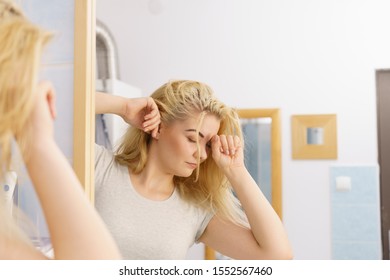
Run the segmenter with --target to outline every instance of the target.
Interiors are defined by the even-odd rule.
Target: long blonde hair
[[[211,88],[207,85],[201,82],[186,80],[175,80],[167,83],[156,90],[151,96],[158,106],[161,116],[161,122],[168,125],[174,121],[179,120],[185,120],[194,114],[194,112],[201,113],[198,128],[199,128],[205,114],[214,114],[220,121],[220,126],[218,134],[235,135],[239,136],[242,141],[242,134],[238,116],[235,110],[225,105],[215,97]],[[218,215],[223,218],[239,225],[247,225],[245,217],[241,209],[239,202],[233,194],[232,189],[223,173],[218,167],[210,155],[202,164],[198,165],[198,170],[188,177],[182,177],[174,176],[174,182],[180,194],[184,199]],[[148,159],[148,147],[151,140],[151,136],[141,130],[130,127],[126,133],[121,144],[116,151],[116,161],[123,165],[128,165],[133,173],[140,173],[145,166]]]
[[[5,179],[5,172],[10,170],[12,158],[12,144],[14,137],[18,141],[20,152],[24,157],[28,156],[27,145],[28,141],[31,141],[31,127],[29,124],[29,118],[32,112],[35,98],[35,88],[37,84],[37,75],[40,63],[42,50],[52,35],[28,21],[19,8],[11,0],[0,0],[0,183]],[[0,188],[0,234],[11,240],[19,239],[27,242],[26,237],[20,230],[5,207],[3,190]],[[21,213],[18,209],[14,209],[14,213]],[[2,246],[10,246],[11,243],[7,243]]]
[[[0,120],[0,180],[10,167],[11,161],[11,146],[12,140],[15,136],[18,141],[22,155],[26,155],[27,151],[26,147],[27,142],[30,138],[29,124],[29,119],[33,106],[35,98],[34,94],[37,83],[37,75],[40,63],[42,50],[44,46],[51,38],[51,34],[45,31],[28,21],[18,7],[11,0],[0,0]]]

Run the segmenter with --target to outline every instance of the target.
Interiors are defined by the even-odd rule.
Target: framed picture
[[[323,115],[292,115],[292,159],[337,159],[337,135],[336,114],[325,114]]]

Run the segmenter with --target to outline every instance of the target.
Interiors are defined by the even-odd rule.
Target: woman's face
[[[199,122],[200,113],[183,121],[176,121],[171,124],[161,126],[159,138],[157,142],[159,158],[163,169],[170,174],[182,177],[189,177],[197,167],[198,152],[197,143],[197,136],[199,142],[200,150],[200,162],[205,161],[208,156],[211,156],[211,140],[214,135],[217,135],[220,125],[220,121],[214,114],[205,114],[204,118],[199,130],[198,137],[196,132]]]

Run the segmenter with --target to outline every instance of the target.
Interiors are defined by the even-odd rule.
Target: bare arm
[[[292,253],[286,232],[280,219],[247,170],[244,165],[243,158],[243,152],[238,138],[222,136],[213,138],[212,149],[213,157],[224,172],[235,191],[237,196],[241,203],[250,224],[250,230],[222,220],[216,216],[211,220],[205,232],[201,238],[202,241],[224,254],[236,259],[292,259]],[[222,148],[227,146],[227,150]]]
[[[127,98],[99,92],[97,92],[95,102],[95,114],[115,114],[121,117],[129,124],[152,134],[153,137],[157,137],[156,136],[160,122],[160,114],[157,105],[151,97]]]
[[[39,251],[29,242],[24,241],[23,236],[14,236],[18,234],[19,229],[15,229],[18,231],[12,230],[12,237],[4,232],[0,233],[0,260],[17,260],[21,259],[28,260],[26,259],[37,260],[35,259],[42,260],[47,259],[47,257]],[[9,226],[6,230],[10,230]]]
[[[54,113],[53,98],[53,90],[50,84],[42,83],[39,88],[39,92],[32,117],[33,121],[33,140],[29,144],[29,154],[25,160],[28,171],[42,206],[48,226],[56,259],[119,259],[120,255],[117,246],[97,213],[84,194],[81,185],[71,167],[53,139],[52,117]]]

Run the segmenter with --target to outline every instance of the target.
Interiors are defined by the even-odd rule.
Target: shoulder
[[[112,157],[114,156],[113,152],[102,146],[97,144],[95,144],[95,161],[102,158],[107,157],[113,158]]]
[[[102,185],[106,185],[114,178],[119,178],[122,173],[127,173],[127,169],[119,165],[115,160],[115,156],[113,152],[99,145],[95,144],[95,189],[98,190]]]
[[[115,160],[115,157],[113,152],[104,147],[97,144],[95,144],[95,170],[104,169],[108,167],[106,166],[112,165]]]

